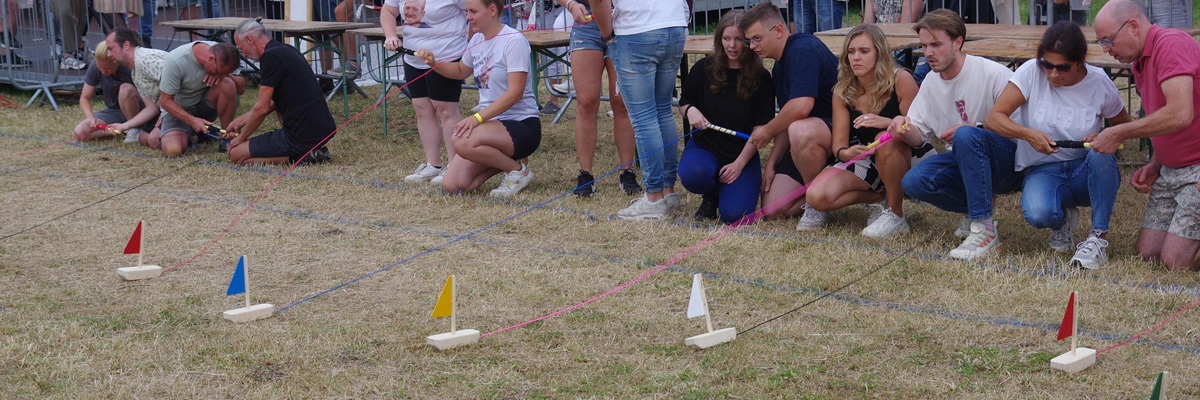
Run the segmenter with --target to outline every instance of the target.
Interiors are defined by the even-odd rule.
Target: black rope
[[[818,297],[788,311],[757,324],[743,331],[739,332],[739,335],[743,335],[763,325],[788,315],[835,294],[852,285],[874,274],[908,254],[912,252],[918,245],[914,245],[905,251],[886,262],[869,271],[865,274],[833,290],[827,292]],[[916,242],[918,243],[924,243],[927,239]]]
[[[1,237],[0,242],[14,236],[27,232],[78,212],[109,200],[139,188],[160,179],[174,174],[196,163],[196,159],[173,170],[131,187],[127,189],[95,202],[78,208],[67,213],[63,214],[20,231]]]

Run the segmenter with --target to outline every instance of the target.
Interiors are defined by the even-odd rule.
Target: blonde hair
[[[867,112],[876,113],[882,110],[895,86],[895,74],[896,66],[887,43],[886,37],[880,28],[873,24],[863,24],[855,27],[848,33],[844,42],[838,68],[838,80],[833,89],[834,95],[842,99],[847,107],[858,108],[856,104],[859,97],[867,93],[870,103],[864,108]],[[863,87],[854,74],[849,62],[849,49],[852,39],[865,34],[871,39],[876,55],[875,64],[871,72],[875,78],[869,87]]]
[[[107,62],[116,62],[115,58],[108,52],[106,41],[101,41],[95,46],[94,58],[100,60]]]

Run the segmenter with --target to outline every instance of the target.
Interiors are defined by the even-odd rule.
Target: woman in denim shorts
[[[632,169],[636,151],[632,125],[624,104],[619,95],[614,64],[608,57],[608,44],[602,39],[598,26],[591,18],[591,10],[587,0],[557,0],[574,18],[570,42],[573,84],[578,102],[575,121],[575,142],[580,168],[574,195],[588,197],[595,191],[592,174],[598,138],[597,118],[601,94],[601,78],[604,71],[608,70],[609,102],[613,111],[613,134],[622,171],[620,175],[620,186],[628,195],[640,192],[641,188]]]

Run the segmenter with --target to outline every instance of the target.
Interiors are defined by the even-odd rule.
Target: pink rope
[[[482,334],[481,338],[523,327],[533,323],[555,317],[582,307],[621,291],[681,262],[687,258],[717,242],[721,239],[762,218],[762,209],[768,207],[763,207],[748,215],[715,232],[698,242],[682,250],[645,272],[601,294],[579,303],[539,317]],[[823,180],[829,175],[820,175],[809,184],[801,186],[783,198],[777,200],[768,206],[775,208],[788,203],[803,196],[809,186]],[[869,146],[866,151],[845,162],[837,164],[834,168],[843,169],[873,153],[878,145],[889,141],[893,138],[890,133],[885,132],[876,142]]]
[[[1198,306],[1200,306],[1200,296],[1196,300],[1182,308],[1170,316],[1151,327],[1119,343],[1101,350],[1097,352],[1097,356],[1101,355],[1106,352],[1130,343],[1142,337],[1155,331],[1185,314],[1189,312]]]

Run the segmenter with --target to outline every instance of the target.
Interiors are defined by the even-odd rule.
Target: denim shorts
[[[586,24],[580,25],[575,25],[572,29],[570,37],[570,51],[573,52],[579,50],[597,50],[607,54],[608,44],[603,41],[597,23],[593,21]]]

